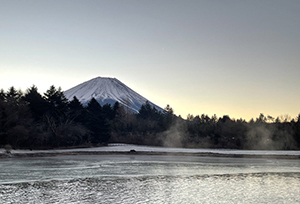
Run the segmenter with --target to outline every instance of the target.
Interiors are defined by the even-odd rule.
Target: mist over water
[[[7,203],[300,203],[300,160],[288,160],[241,158],[227,158],[186,156],[146,155],[99,155],[97,156],[65,156],[61,157],[14,159],[4,159],[0,161],[0,203]]]
[[[249,128],[248,133],[247,131],[246,137],[248,142],[244,145],[250,149],[284,149],[288,148],[293,149],[297,149],[295,143],[296,145],[296,143],[293,137],[293,130],[289,129],[285,130],[279,130],[272,127],[267,128],[264,123],[260,125],[257,125],[254,127]],[[277,137],[275,141],[274,142],[273,136],[276,132]]]

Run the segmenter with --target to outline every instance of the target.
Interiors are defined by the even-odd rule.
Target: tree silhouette
[[[92,143],[98,144],[99,143],[106,143],[110,137],[110,131],[108,122],[104,119],[101,105],[97,102],[95,98],[92,98],[87,107],[87,126],[91,132]]]
[[[28,105],[30,108],[34,118],[36,119],[34,120],[41,120],[42,117],[45,112],[46,112],[47,108],[47,103],[46,101],[41,95],[38,91],[38,88],[34,85],[28,89],[27,90],[25,94],[24,99],[28,104]]]

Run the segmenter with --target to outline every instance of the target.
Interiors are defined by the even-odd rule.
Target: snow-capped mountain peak
[[[117,101],[122,105],[137,113],[142,105],[147,101],[147,99],[143,97],[131,89],[116,78],[102,77],[98,77],[82,83],[64,92],[65,95],[68,100],[72,100],[75,95],[81,103],[85,106],[93,97],[102,105],[107,104],[107,103],[112,105]],[[152,103],[148,99],[149,103],[161,112],[163,110],[161,108]]]

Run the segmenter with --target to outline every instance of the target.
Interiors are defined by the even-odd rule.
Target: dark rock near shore
[[[128,152],[132,153],[137,153],[136,150],[133,149]]]

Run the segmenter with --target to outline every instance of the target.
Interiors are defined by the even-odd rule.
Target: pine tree
[[[5,99],[6,95],[5,97],[5,93],[3,89],[1,89],[0,92],[0,102],[2,102],[3,103]]]
[[[25,94],[24,99],[28,104],[34,117],[36,121],[41,120],[46,111],[48,106],[46,101],[41,95],[38,91],[38,88],[34,85],[28,89],[27,90]]]
[[[30,111],[25,101],[24,102],[23,93],[19,90],[18,92],[13,86],[4,95],[2,94],[0,95],[4,96],[4,101],[1,102],[0,118],[1,122],[0,134],[2,143],[5,142],[15,147],[21,147],[28,146],[28,139],[30,135],[30,128],[32,125],[32,119]]]
[[[107,120],[109,121],[113,119],[114,117],[114,113],[112,108],[110,104],[106,104],[104,105],[103,105],[102,109],[103,117]]]
[[[64,94],[61,89],[61,87],[60,86],[57,90],[53,84],[46,92],[45,94],[44,92],[44,97],[47,103],[48,103],[48,107],[50,111],[55,111],[59,114],[63,114],[67,109],[68,101],[64,95]]]
[[[86,119],[86,111],[83,106],[77,98],[78,97],[74,96],[72,101],[70,101],[68,105],[69,109],[69,117],[76,122],[83,124],[85,124],[84,123]]]
[[[91,132],[92,141],[94,144],[105,143],[109,140],[110,136],[110,127],[108,123],[105,119],[103,115],[102,108],[100,104],[94,99],[96,98],[92,98],[87,107],[87,119],[86,123],[88,128]]]

